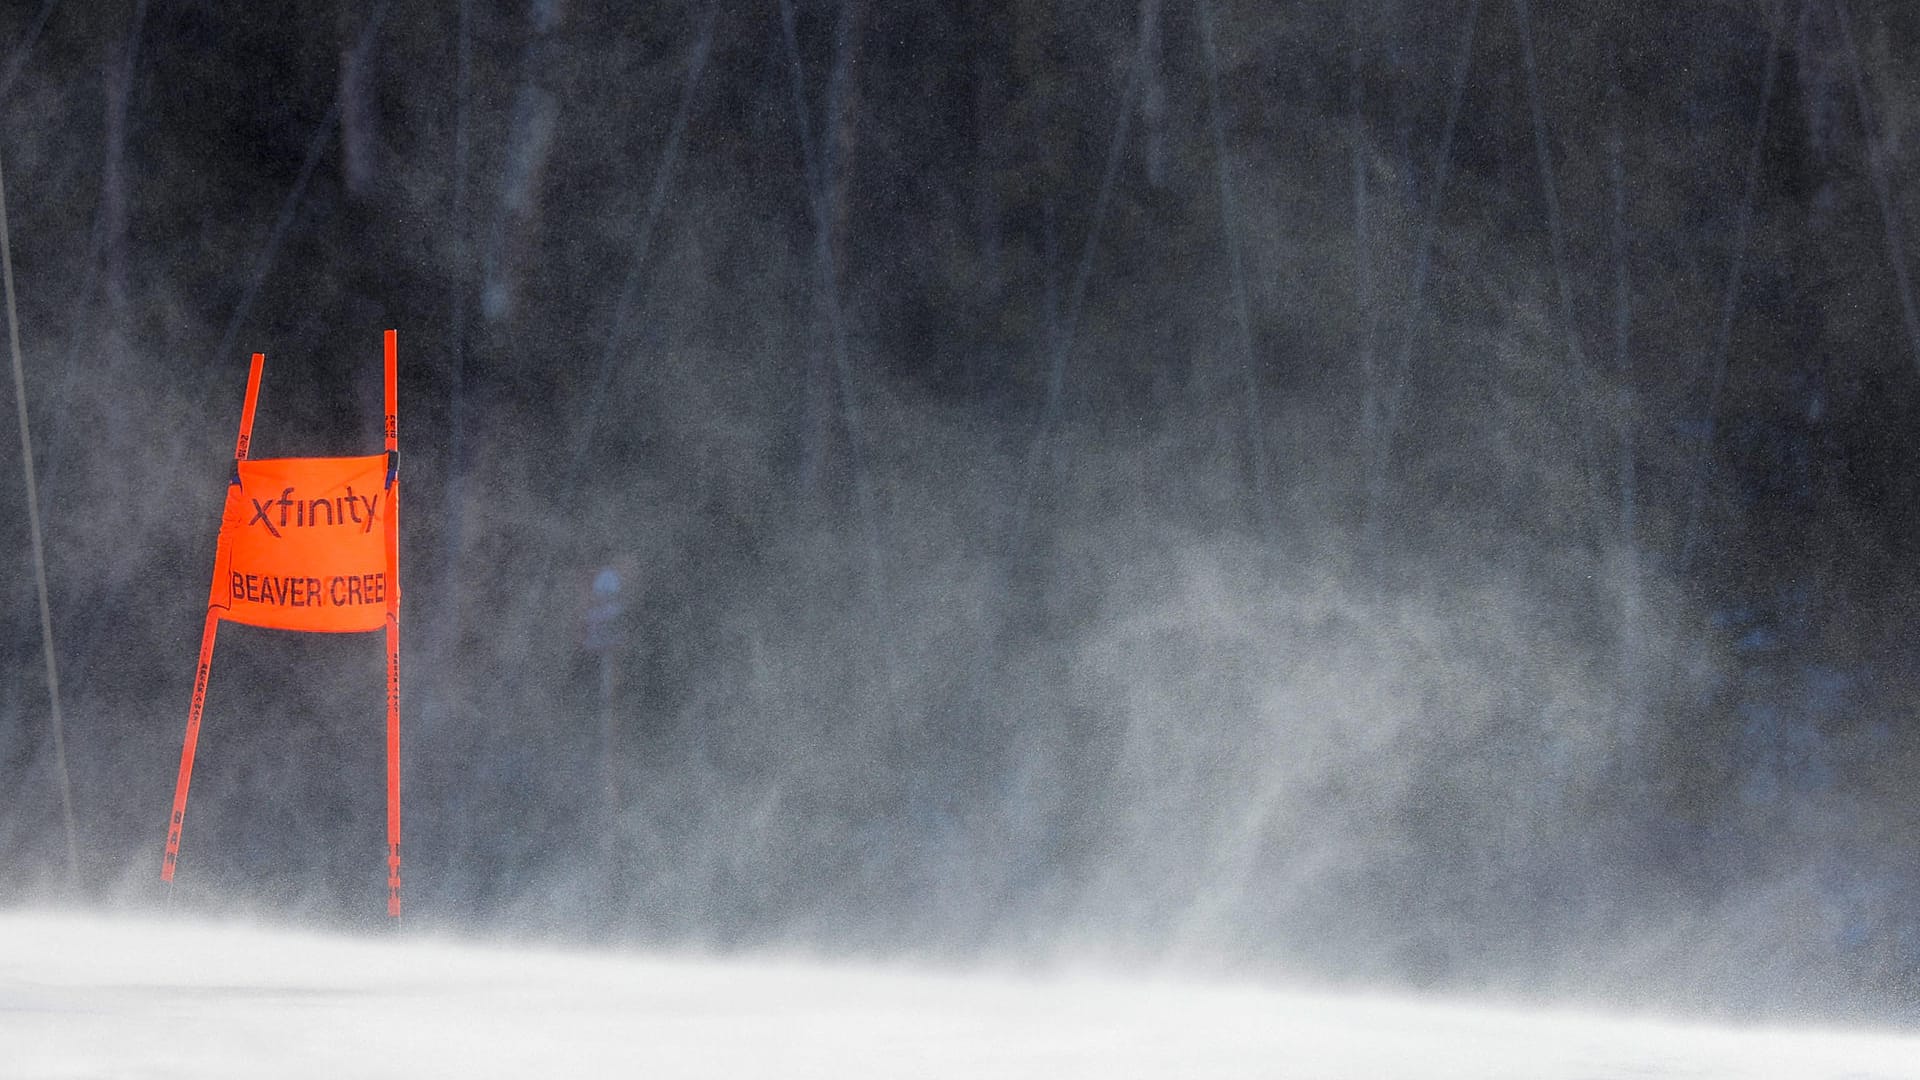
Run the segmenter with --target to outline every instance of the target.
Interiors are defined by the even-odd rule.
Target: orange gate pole
[[[188,794],[220,613],[210,603],[206,615],[169,824],[161,875],[162,880],[171,883],[174,878]],[[230,484],[239,484],[238,462],[247,458],[265,354],[253,353],[251,360],[235,454],[236,467]],[[224,530],[216,544],[225,544]],[[220,561],[216,553],[216,568]]]
[[[388,882],[388,914],[397,921],[401,915],[401,864],[399,614],[398,549],[399,488],[397,481],[397,332],[390,328],[384,334],[385,444],[388,461],[385,482],[388,498],[385,538],[387,574],[386,605],[387,689],[386,698]]]
[[[174,877],[187,800],[219,618],[216,611],[210,607],[206,614],[193,691],[180,760],[161,873],[162,880],[171,883]]]

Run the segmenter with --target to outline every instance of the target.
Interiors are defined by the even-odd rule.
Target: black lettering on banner
[[[230,572],[230,595],[233,600],[280,607],[344,607],[381,605],[385,602],[388,584],[385,572],[320,577],[249,574]]]
[[[264,525],[270,533],[278,539],[281,535],[268,518],[268,510],[273,504],[271,500],[264,502],[256,498],[250,498],[254,508],[254,518],[248,522],[249,526],[256,524]]]
[[[350,590],[359,579],[351,577],[336,577],[327,582],[319,577],[256,575],[233,572],[231,576],[231,594],[234,599],[267,605],[301,607],[326,607],[331,596],[331,606],[347,606],[352,600]]]
[[[376,518],[380,495],[364,496],[355,494],[349,484],[344,496],[308,498],[297,497],[294,487],[286,487],[278,498],[261,499],[249,496],[253,514],[246,524],[263,526],[274,538],[282,538],[281,529],[360,524],[363,532],[370,532]],[[277,508],[277,522],[271,513]]]

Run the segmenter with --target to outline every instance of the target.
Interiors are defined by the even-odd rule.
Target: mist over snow
[[[976,972],[964,976],[787,956],[749,960],[487,948],[435,939],[396,941],[325,936],[242,924],[100,919],[26,911],[0,917],[0,1035],[6,1038],[10,1076],[137,1075],[158,1077],[519,1076],[534,1071],[587,1075],[754,1076],[1105,1077],[1309,1075],[1331,1079],[1392,1076],[1503,1079],[1607,1076],[1887,1080],[1916,1075],[1914,1037],[1813,1027],[1751,1029],[1376,995],[1330,995],[1269,986]]]
[[[220,628],[174,889],[157,878],[248,353],[266,352],[254,457],[374,454],[381,438],[380,331],[399,330],[405,915],[397,943],[337,941],[338,955],[480,957],[477,942],[568,947],[644,1015],[664,974],[627,950],[754,966],[769,957],[1170,980],[1235,980],[1205,1029],[1241,1038],[1275,985],[1601,1005],[1758,1020],[1911,1024],[1920,984],[1920,635],[1920,341],[1910,267],[1920,215],[1920,11],[1885,0],[1624,1],[1599,10],[1499,2],[957,4],[847,0],[598,4],[64,4],[0,10],[0,145],[63,728],[57,768],[21,451],[0,441],[0,906],[44,911],[87,964],[163,909],[190,938],[208,917],[349,934],[385,933],[383,655],[375,637]],[[1061,998],[1058,1030],[1014,1016],[1041,990],[941,986],[1042,1055],[1078,1030],[1103,1039],[1148,1013],[1156,982],[1092,1021]],[[0,970],[0,997],[42,1008],[58,959]],[[342,991],[355,1021],[382,994],[378,976]],[[81,1036],[81,988],[52,1005]],[[484,954],[507,971],[548,954]]]

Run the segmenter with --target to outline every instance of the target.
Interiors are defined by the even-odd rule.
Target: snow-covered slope
[[[0,914],[0,1077],[813,1077],[1008,1077],[1593,1078],[1920,1078],[1920,1037],[1810,1030],[1723,1028],[1373,997],[1333,996],[1258,988],[1065,978],[1049,980],[911,973],[782,962],[707,961],[488,948],[424,940],[331,937],[257,928],[30,913]]]

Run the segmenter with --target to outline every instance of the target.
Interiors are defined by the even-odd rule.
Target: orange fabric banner
[[[237,460],[238,482],[229,486],[217,549],[209,604],[222,619],[262,627],[315,632],[356,632],[383,629],[398,600],[397,582],[390,579],[389,527],[396,491],[387,484],[388,455],[356,457]]]

